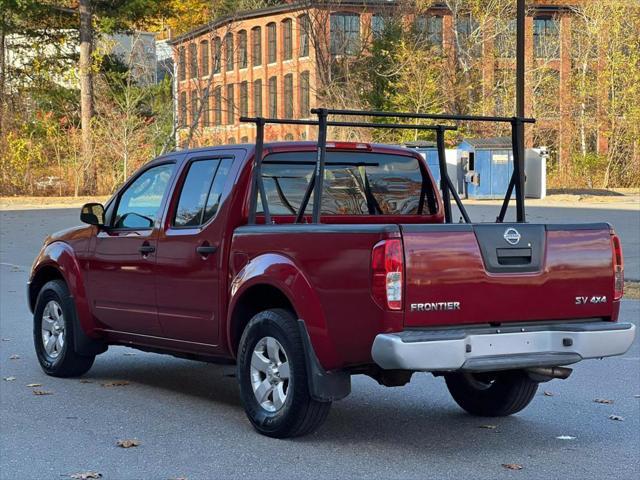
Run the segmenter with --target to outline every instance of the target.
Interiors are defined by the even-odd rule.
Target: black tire
[[[33,337],[36,354],[41,367],[47,375],[58,377],[75,377],[80,376],[87,372],[93,364],[95,356],[88,356],[78,355],[74,349],[74,330],[76,314],[75,304],[64,281],[60,280],[53,280],[43,286],[38,295],[34,312],[34,322]],[[61,311],[63,328],[63,344],[53,353],[48,353],[45,348],[42,328],[45,310],[49,304],[53,305],[52,309],[57,305]]]
[[[523,371],[504,371],[472,374],[464,373],[452,373],[445,376],[446,384],[451,395],[459,406],[471,414],[481,416],[496,417],[512,415],[522,410],[531,402],[538,388],[538,383],[533,381]]]
[[[311,398],[309,392],[304,350],[299,328],[294,317],[289,311],[282,309],[270,309],[255,315],[247,325],[240,341],[238,356],[237,374],[242,402],[247,416],[256,430],[260,433],[269,437],[282,438],[301,436],[313,432],[325,421],[331,406],[331,402],[320,402]],[[258,402],[252,386],[251,362],[255,347],[266,337],[273,337],[280,345],[289,365],[288,381],[283,381],[283,392],[286,388],[286,399],[275,411],[270,411]],[[269,402],[269,396],[274,396],[273,392],[266,396],[265,402]],[[255,375],[263,374],[254,370]],[[274,398],[272,408],[276,408]],[[268,381],[265,374],[264,382]]]

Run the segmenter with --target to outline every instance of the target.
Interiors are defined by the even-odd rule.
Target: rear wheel
[[[507,416],[523,410],[532,400],[537,390],[538,383],[533,381],[523,371],[504,371],[502,372],[472,373],[452,373],[445,376],[446,383],[449,391],[453,398],[459,406],[471,414],[481,416]]]
[[[39,292],[34,311],[34,326],[33,335],[36,354],[42,369],[49,375],[59,377],[70,377],[79,376],[87,372],[93,364],[95,356],[86,356],[78,355],[74,349],[74,321],[76,312],[73,300],[64,281],[60,280],[54,280],[45,284]]]
[[[238,356],[238,378],[243,406],[248,417],[255,429],[259,432],[270,437],[283,438],[305,435],[314,431],[325,421],[331,406],[331,402],[320,402],[312,399],[309,393],[304,351],[297,322],[289,311],[281,309],[271,309],[259,313],[249,322],[241,338]]]

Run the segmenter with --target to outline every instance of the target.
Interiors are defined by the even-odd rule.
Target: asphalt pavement
[[[255,434],[242,410],[233,367],[212,365],[112,346],[82,379],[56,379],[42,374],[33,351],[30,316],[24,294],[29,267],[46,234],[78,223],[78,209],[0,211],[0,435],[0,479],[61,479],[80,472],[100,472],[104,479],[317,478],[552,479],[636,479],[640,473],[640,348],[638,339],[625,356],[579,363],[570,379],[542,384],[532,404],[518,415],[499,419],[473,418],[459,409],[450,397],[442,379],[418,373],[406,388],[387,388],[364,376],[353,377],[353,394],[334,405],[326,424],[312,436],[291,440],[274,440]],[[627,276],[640,277],[638,265],[640,234],[638,211],[529,207],[530,221],[551,222],[611,221],[622,236],[627,262]],[[621,318],[639,324],[640,301],[623,300]],[[473,216],[483,221],[495,216],[495,207],[471,206]],[[138,439],[141,445],[127,449],[116,446],[117,440]],[[522,470],[508,470],[503,464],[521,464]],[[34,390],[48,391],[51,395],[34,395]],[[613,403],[595,403],[596,398]]]

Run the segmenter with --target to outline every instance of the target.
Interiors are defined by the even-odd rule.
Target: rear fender
[[[256,285],[268,285],[278,289],[285,295],[295,310],[298,319],[303,319],[313,349],[322,367],[327,370],[338,368],[338,359],[329,336],[327,325],[319,298],[306,277],[291,258],[281,254],[269,253],[255,257],[251,260],[240,270],[231,283],[230,300],[228,314],[228,325],[231,327],[232,315],[239,300],[247,290]],[[229,349],[233,352],[232,328],[227,328],[227,332]]]

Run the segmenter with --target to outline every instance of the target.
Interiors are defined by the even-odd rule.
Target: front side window
[[[429,178],[415,157],[361,152],[345,152],[331,151],[327,153],[322,206],[321,213],[328,215],[424,215],[437,213],[436,198]],[[262,169],[262,175],[270,211],[274,215],[296,215],[315,167],[315,152],[292,152],[272,154],[264,158]],[[310,213],[313,208],[313,198],[311,198],[305,212]],[[258,211],[263,211],[260,203]]]
[[[253,28],[251,33],[252,35],[252,66],[260,66],[262,63],[262,52],[261,31],[260,27]]]
[[[268,54],[268,63],[275,63],[277,59],[277,54],[276,31],[276,23],[271,23],[267,25],[267,32]]]
[[[360,18],[358,14],[335,13],[330,16],[330,46],[332,55],[353,55],[357,53],[360,46]]]
[[[222,191],[232,162],[230,158],[202,160],[192,162],[182,187],[177,207],[172,222],[173,227],[197,227],[206,223],[215,216],[219,207]]]
[[[310,30],[309,16],[305,14],[300,16],[298,24],[299,34],[299,57],[305,57],[309,56],[309,28]]]
[[[151,229],[160,215],[160,208],[174,168],[174,164],[165,164],[150,168],[138,176],[120,195],[113,223],[113,228],[138,229]]]
[[[293,44],[292,37],[292,23],[291,19],[286,19],[282,21],[283,48],[283,60],[290,60],[293,54],[292,49]]]

